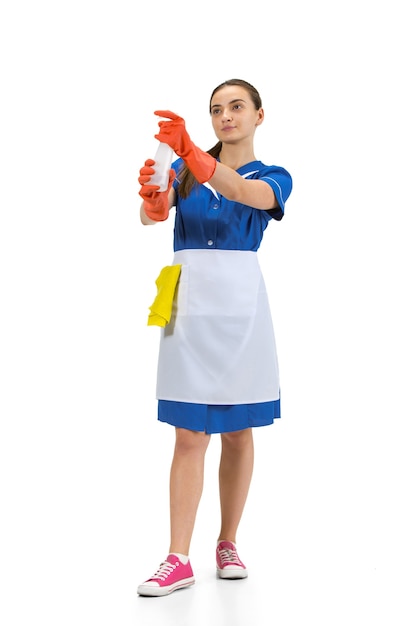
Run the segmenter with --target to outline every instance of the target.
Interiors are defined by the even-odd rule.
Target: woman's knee
[[[238,451],[241,450],[245,450],[253,446],[253,442],[252,429],[248,428],[243,430],[226,433],[221,433],[222,446],[225,450],[225,448]]]
[[[210,440],[210,435],[203,432],[198,432],[180,428],[176,428],[176,437],[175,448],[176,452],[181,454],[194,453],[205,453]]]

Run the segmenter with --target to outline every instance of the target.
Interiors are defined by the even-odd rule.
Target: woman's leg
[[[236,535],[246,501],[252,477],[254,461],[254,452],[252,428],[239,431],[221,434],[222,448],[219,470],[219,482],[221,513],[221,526],[219,540],[225,540],[236,543]]]
[[[202,493],[204,477],[204,464],[205,454],[211,437],[205,433],[192,431],[176,427],[176,441],[170,476],[170,507],[171,537],[170,552],[188,555],[198,507]]]

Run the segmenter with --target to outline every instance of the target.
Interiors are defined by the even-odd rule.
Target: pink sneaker
[[[245,578],[249,575],[245,566],[238,556],[235,544],[229,541],[220,541],[216,550],[217,575],[221,578],[226,579],[238,579]]]
[[[137,591],[138,595],[147,596],[162,596],[167,595],[176,590],[182,588],[192,585],[195,581],[190,562],[189,560],[185,566],[175,554],[169,554],[165,562],[161,563],[157,571],[153,576],[138,587]]]

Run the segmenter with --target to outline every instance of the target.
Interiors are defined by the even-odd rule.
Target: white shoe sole
[[[194,576],[189,578],[183,579],[171,585],[163,587],[157,586],[153,586],[144,584],[139,586],[137,590],[137,594],[141,596],[158,597],[167,595],[175,591],[192,585],[196,582]]]
[[[217,574],[219,578],[226,579],[243,579],[248,577],[248,570],[240,568],[232,569],[233,568],[221,569],[217,568]]]

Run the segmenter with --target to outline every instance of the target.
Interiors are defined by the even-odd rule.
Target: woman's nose
[[[223,114],[223,119],[226,120],[232,119],[231,118],[231,113],[229,109],[224,109]]]

